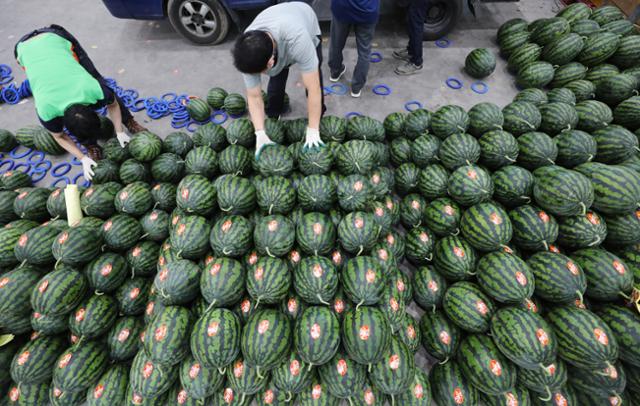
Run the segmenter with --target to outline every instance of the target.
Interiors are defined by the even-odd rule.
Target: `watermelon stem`
[[[549,248],[548,244],[546,240],[544,240],[542,241],[545,251],[548,251],[549,249]]]
[[[54,269],[57,269],[59,264],[60,263],[62,258],[60,258],[55,262],[54,267]]]
[[[432,313],[435,314],[437,310],[435,303],[433,306],[432,304]]]
[[[269,207],[268,213],[269,213],[270,216],[272,213],[272,209],[273,211],[274,204],[271,204]]]
[[[218,370],[219,374],[224,375],[226,371],[226,368],[218,368]]]
[[[456,236],[459,235],[460,231],[460,229],[458,228],[456,228],[455,232],[451,233],[452,236]]]
[[[95,290],[94,293],[96,296],[100,296],[104,295],[104,292],[98,291],[100,290]]]
[[[23,260],[19,266],[20,268],[24,266],[27,262],[26,258],[25,260]]]
[[[548,396],[544,398],[538,398],[544,402],[551,400],[552,396],[553,396],[549,387],[550,386],[545,386],[546,391]]]
[[[275,256],[270,253],[269,247],[265,247],[265,250],[268,255],[273,258],[275,258]]]
[[[240,403],[243,404],[244,404],[244,403],[246,399],[246,393],[243,392],[242,394],[241,401]]]
[[[258,297],[254,306],[254,310],[258,308],[260,301],[260,299],[262,298]]]
[[[442,365],[446,364],[449,360],[449,356],[448,356],[442,361],[438,363],[441,365]]]
[[[607,369],[606,367],[605,371],[601,371],[599,370],[595,372],[598,375],[609,377],[611,368],[614,368],[612,364],[608,361],[606,361]]]
[[[597,245],[601,242],[600,240],[600,236],[597,236],[597,239],[591,243],[587,245],[590,247]]]
[[[319,301],[321,303],[325,305],[330,306],[330,303],[322,299],[321,295],[319,294],[317,294],[317,298]]]
[[[363,245],[360,245],[360,248],[357,254],[356,255],[356,256],[360,256],[362,253],[364,249]]]
[[[353,401],[352,403],[351,397],[348,397],[347,399],[350,406],[353,406]]]
[[[139,238],[142,239],[146,238],[146,237],[150,234],[146,233],[144,234]]]
[[[285,399],[285,403],[289,403],[292,399],[292,393],[289,391],[287,391],[286,395],[288,396]]]
[[[587,208],[584,202],[579,202],[579,204],[582,208],[582,210],[581,215],[584,216],[586,215],[587,209]]]
[[[372,369],[372,365],[370,362],[368,365],[368,373],[371,373]]]
[[[576,292],[578,296],[578,299],[582,305],[583,302],[583,296],[582,291],[581,293],[578,289]]]
[[[78,348],[76,347],[80,345],[84,338],[84,335],[82,335],[74,345],[73,347],[76,348]]]
[[[308,367],[307,371],[310,372],[313,366],[313,365],[311,362]]]
[[[621,291],[617,293],[619,294],[619,295],[628,302],[631,302],[631,297],[623,292]]]
[[[356,306],[356,312],[358,311],[360,306],[364,304],[364,299],[360,301]]]
[[[209,305],[206,310],[205,313],[207,313],[215,304],[217,299],[214,299]]]
[[[395,400],[394,395],[391,395],[391,405],[394,406],[395,406]]]

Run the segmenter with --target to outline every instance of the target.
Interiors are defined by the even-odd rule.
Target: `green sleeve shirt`
[[[17,46],[18,61],[24,69],[30,85],[34,99],[37,113],[42,121],[48,121],[63,116],[67,107],[74,104],[92,105],[104,98],[104,94],[98,81],[85,70],[78,62],[73,51],[71,42],[53,33],[43,33],[22,43]]]

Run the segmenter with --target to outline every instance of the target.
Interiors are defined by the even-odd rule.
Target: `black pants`
[[[407,27],[409,38],[407,49],[411,58],[411,62],[420,67],[423,63],[423,40],[424,24],[426,20],[429,3],[429,0],[411,0],[407,12]]]
[[[91,106],[97,109],[112,104],[114,100],[118,101],[123,123],[125,123],[133,117],[124,103],[107,84],[103,76],[98,71],[86,52],[79,43],[77,39],[64,28],[58,25],[52,24],[51,26],[38,29],[22,37],[16,44],[14,51],[14,55],[17,60],[17,45],[37,35],[44,33],[53,33],[71,42],[75,54],[80,65],[93,77],[98,81],[103,91],[104,99]]]
[[[284,103],[286,88],[289,72],[289,68],[287,67],[282,70],[278,75],[271,77],[268,84],[267,93],[268,106],[266,108],[266,115],[270,118],[277,118],[284,113]],[[322,100],[322,115],[327,110],[324,102],[323,77],[321,68],[323,59],[322,56],[322,41],[319,36],[320,41],[316,49],[318,60],[319,62],[318,67],[320,83],[320,88]]]

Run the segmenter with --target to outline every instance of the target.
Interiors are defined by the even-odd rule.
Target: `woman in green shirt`
[[[43,126],[54,135],[54,139],[66,150],[82,162],[85,178],[89,180],[93,177],[92,167],[96,165],[95,159],[100,159],[100,150],[97,146],[97,139],[100,132],[100,120],[95,110],[106,106],[110,117],[113,122],[117,138],[123,147],[129,140],[129,136],[124,132],[123,125],[133,134],[145,130],[133,117],[124,104],[108,86],[76,39],[61,26],[52,25],[32,32],[19,39],[14,51],[17,61],[24,69],[30,85],[39,119]],[[90,156],[84,155],[71,138],[64,131],[64,127],[82,143],[86,145]]]

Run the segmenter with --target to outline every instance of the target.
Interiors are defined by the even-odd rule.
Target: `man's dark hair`
[[[99,117],[95,111],[88,106],[79,104],[73,104],[65,110],[63,119],[65,127],[79,140],[85,140],[98,137],[100,135],[101,125]]]
[[[240,72],[250,74],[255,74],[263,72],[267,67],[268,62],[273,54],[273,43],[270,36],[265,31],[253,30],[244,33],[238,38],[232,51],[235,66]]]

